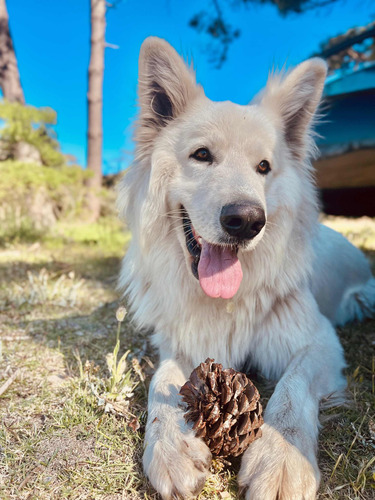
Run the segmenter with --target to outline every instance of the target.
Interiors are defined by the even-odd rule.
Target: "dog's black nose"
[[[248,203],[240,203],[238,204],[231,204],[225,205],[222,209],[220,217],[220,221],[223,228],[229,235],[240,239],[247,240],[254,238],[261,230],[264,226],[266,222],[265,212],[260,206]]]

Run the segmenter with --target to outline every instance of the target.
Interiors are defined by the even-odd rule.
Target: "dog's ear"
[[[289,73],[283,79],[279,75],[271,76],[268,82],[262,98],[262,104],[268,107],[280,117],[281,117],[285,138],[294,156],[299,159],[303,159],[306,153],[306,149],[309,145],[310,131],[317,108],[320,102],[321,97],[327,72],[327,64],[321,59],[317,58],[313,58],[302,63]]]
[[[146,146],[155,138],[159,131],[186,109],[188,102],[195,98],[202,90],[196,83],[193,71],[186,66],[184,62],[174,49],[164,40],[154,37],[149,37],[142,44],[139,60],[139,77],[138,90],[140,110],[137,140],[138,144]]]

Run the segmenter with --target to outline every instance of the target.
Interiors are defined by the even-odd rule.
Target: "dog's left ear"
[[[138,93],[140,109],[138,128],[137,142],[140,147],[147,148],[153,141],[163,127],[176,118],[186,109],[188,103],[203,92],[202,88],[196,84],[195,76],[192,70],[188,68],[182,59],[169,43],[162,39],[155,37],[149,37],[142,43],[139,59],[139,70]]]
[[[317,58],[313,58],[302,63],[289,73],[285,78],[281,79],[277,76],[272,76],[269,80],[262,98],[262,103],[281,118],[285,139],[289,146],[294,156],[299,159],[303,159],[306,153],[307,141],[309,137],[309,131],[317,108],[320,102],[327,72],[327,64],[321,59]]]

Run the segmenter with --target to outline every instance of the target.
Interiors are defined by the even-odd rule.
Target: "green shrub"
[[[62,166],[53,168],[34,164],[7,160],[0,163],[0,243],[16,239],[29,240],[36,239],[47,232],[53,225],[56,220],[62,217],[73,217],[80,213],[85,195],[84,180],[91,174],[78,166]]]
[[[16,161],[8,160],[0,163],[0,199],[11,191],[15,190],[19,193],[25,192],[42,187],[46,189],[52,198],[58,200],[63,192],[68,188],[74,192],[82,190],[82,186],[85,179],[86,179],[92,174],[78,166],[63,166],[56,168],[51,168],[30,163],[24,163]]]
[[[93,173],[76,166],[68,166],[68,157],[62,154],[53,127],[56,123],[56,112],[49,108],[38,108],[0,100],[0,244],[16,240],[31,241],[41,238],[53,227],[58,219],[71,220],[76,216],[85,216],[84,209],[86,193],[85,180]],[[102,189],[100,195],[103,201],[101,215],[106,217],[114,215],[114,203],[115,193],[114,189]]]
[[[59,144],[52,126],[56,124],[56,112],[50,108],[38,108],[28,105],[23,105],[16,102],[0,101],[0,118],[3,122],[3,126],[0,130],[1,144],[1,148],[4,155],[8,158],[14,158],[14,147],[19,143],[27,143],[35,147],[39,152],[43,165],[50,166],[60,166],[66,164],[66,158],[60,151]]]

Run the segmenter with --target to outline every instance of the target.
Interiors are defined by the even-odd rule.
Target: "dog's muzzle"
[[[221,210],[220,221],[223,231],[215,243],[209,242],[197,233],[185,208],[181,205],[181,215],[185,237],[186,247],[191,257],[190,264],[192,273],[199,281],[201,288],[209,297],[216,298],[220,297],[226,299],[232,298],[238,292],[243,276],[241,263],[238,257],[239,248],[246,248],[249,241],[261,232],[267,222],[264,210],[257,204],[242,202],[234,204],[225,205]]]

